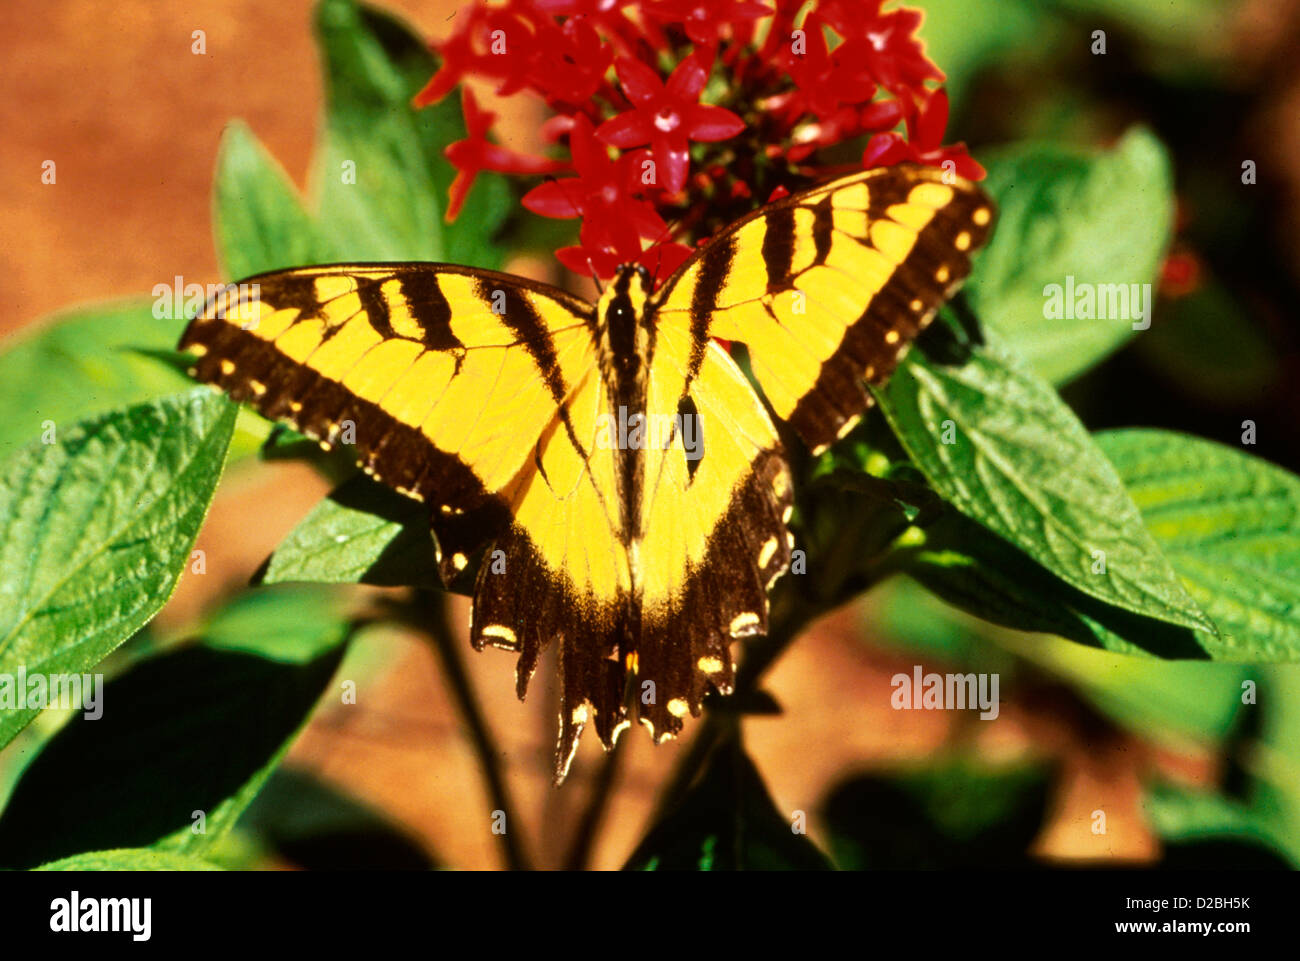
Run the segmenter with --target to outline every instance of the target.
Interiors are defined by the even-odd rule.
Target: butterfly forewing
[[[992,224],[992,205],[975,185],[932,168],[903,165],[856,174],[776,202],[735,223],[671,277],[655,301],[660,323],[695,324],[706,317],[708,335],[746,344],[754,375],[776,415],[791,424],[808,445],[817,451],[848,431],[871,401],[863,385],[883,383],[938,308],[970,272],[970,254],[984,242]]]

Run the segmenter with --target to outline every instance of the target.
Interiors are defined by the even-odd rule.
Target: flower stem
[[[499,761],[499,753],[467,673],[460,651],[448,622],[445,601],[442,593],[416,589],[416,605],[422,615],[423,626],[433,641],[442,665],[444,678],[468,730],[494,810],[503,812],[507,829],[502,836],[505,865],[512,870],[531,870],[532,866],[519,833],[522,822],[516,815]]]

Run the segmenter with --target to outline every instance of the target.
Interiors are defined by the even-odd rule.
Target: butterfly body
[[[931,315],[969,271],[969,255],[988,235],[992,207],[973,184],[945,184],[935,169],[901,166],[854,175],[764,207],[712,239],[657,290],[642,267],[622,267],[594,305],[554,288],[506,274],[443,264],[357,264],[303,268],[264,275],[213,300],[188,328],[180,345],[200,354],[194,374],[330,445],[352,424],[358,462],[381,481],[429,504],[443,577],[451,581],[485,550],[474,587],[471,641],[517,652],[517,688],[521,698],[547,644],[557,647],[562,687],[556,779],[563,777],[585,724],[592,723],[606,746],[638,719],[659,739],[676,733],[710,690],[731,691],[733,640],[767,631],[768,590],[789,565],[794,487],[773,417],[784,421],[816,452],[847,432],[870,403],[864,384],[884,382]],[[745,343],[761,397],[718,339]]]

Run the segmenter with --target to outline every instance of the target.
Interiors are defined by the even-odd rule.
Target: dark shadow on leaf
[[[139,356],[151,359],[183,374],[187,374],[193,363],[193,359],[189,354],[174,350],[139,347],[122,347],[121,349]]]
[[[344,646],[303,665],[278,663],[255,656],[194,646],[159,655],[104,685],[101,718],[91,721],[76,715],[44,748],[21,777],[0,819],[0,867],[24,869],[81,852],[150,845],[167,835],[192,828],[194,811],[204,811],[207,817],[262,769],[309,715],[342,657]]]
[[[959,298],[940,310],[933,323],[916,339],[915,346],[929,361],[943,366],[960,367],[969,362],[976,348],[984,344],[984,337],[975,316],[963,299]]]
[[[1105,647],[1098,630],[1107,631],[1157,657],[1204,660],[1210,658],[1195,631],[1112,606],[1061,581],[1018,548],[950,508],[927,525],[925,548],[900,552],[900,568],[945,601],[996,624],[1021,630],[1053,633],[1090,646]],[[964,557],[968,563],[952,563],[953,557]]]
[[[276,771],[238,822],[240,828],[252,833],[260,842],[300,868],[311,870],[433,870],[440,865],[424,848],[420,841],[377,811],[305,771],[282,767]]]
[[[826,870],[832,866],[806,835],[792,832],[792,820],[778,812],[759,774],[736,737],[723,738],[713,751],[699,780],[687,790],[674,807],[653,827],[626,864],[628,870]]]
[[[898,772],[874,774],[852,778],[833,790],[824,804],[823,816],[831,834],[832,857],[841,869],[881,869],[1026,868],[1040,866],[1027,852],[1045,819],[1051,783],[1051,768],[1041,766],[986,767],[962,760]]]

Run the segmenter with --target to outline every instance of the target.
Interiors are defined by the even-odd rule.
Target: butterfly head
[[[610,358],[619,366],[634,366],[644,348],[648,332],[645,327],[645,310],[652,283],[647,267],[640,264],[622,264],[617,268],[613,282],[606,286],[597,307],[597,314],[602,344]]]

